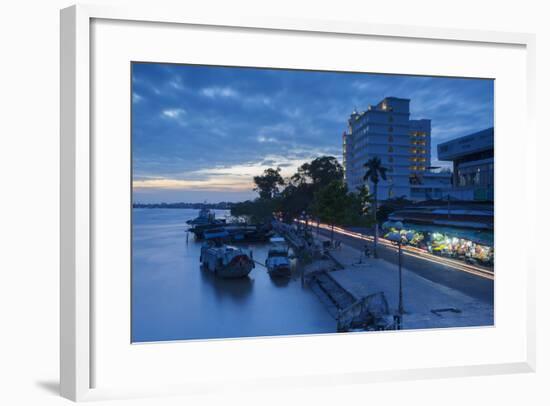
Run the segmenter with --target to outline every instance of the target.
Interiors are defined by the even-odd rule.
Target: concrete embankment
[[[403,270],[403,299],[405,314],[403,318],[403,329],[479,326],[488,326],[494,324],[494,314],[492,305],[469,296],[453,288],[432,282],[407,269],[405,262]],[[388,302],[391,313],[397,314],[398,300],[399,275],[397,266],[382,259],[366,258],[362,256],[360,251],[342,243],[339,248],[330,250],[331,256],[344,268],[331,271],[330,277],[357,300],[379,292],[383,292]],[[329,240],[320,235],[321,240]]]
[[[399,292],[399,274],[397,265],[382,259],[365,258],[359,250],[345,243],[339,244],[339,248],[330,248],[327,255],[321,255],[323,250],[318,249],[330,239],[318,234],[314,240],[305,238],[299,231],[289,225],[281,225],[279,230],[296,249],[307,251],[312,262],[302,267],[303,279],[319,297],[333,317],[340,321],[357,308],[363,313],[364,306],[369,306],[368,299],[381,295],[386,305],[386,314],[397,315]],[[455,287],[434,282],[408,269],[405,260],[402,275],[404,314],[402,320],[402,328],[408,329],[476,326],[490,326],[494,324],[493,304],[470,296]]]

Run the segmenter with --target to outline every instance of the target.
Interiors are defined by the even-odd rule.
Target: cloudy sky
[[[411,98],[411,119],[427,118],[432,120],[432,164],[437,165],[436,145],[441,142],[492,126],[493,122],[493,80],[443,78],[353,73],[345,73],[134,63],[132,73],[132,137],[134,202],[199,202],[238,201],[255,197],[251,177],[270,167],[281,167],[285,176],[291,175],[300,164],[322,155],[332,155],[341,160],[341,136],[350,113],[355,108],[362,110],[388,96]]]

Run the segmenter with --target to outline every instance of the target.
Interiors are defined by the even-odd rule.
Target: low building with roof
[[[450,193],[451,197],[463,200],[479,200],[494,201],[494,128],[491,127],[480,131],[442,143],[437,145],[438,159],[442,161],[452,161],[453,165],[452,183],[453,187]]]

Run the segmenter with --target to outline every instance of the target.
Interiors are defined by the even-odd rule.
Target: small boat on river
[[[291,265],[289,257],[289,248],[284,238],[276,236],[270,239],[271,245],[268,252],[268,256],[265,262],[267,270],[272,277],[291,277]]]
[[[270,230],[266,226],[256,224],[250,225],[243,223],[221,223],[216,219],[214,223],[202,224],[198,224],[188,230],[194,234],[197,240],[216,238],[220,238],[225,242],[239,243],[242,242],[260,242],[265,241]]]
[[[222,278],[239,278],[247,276],[255,266],[252,256],[252,252],[246,253],[243,249],[223,244],[218,241],[207,241],[201,248],[200,262],[205,270],[209,271]]]
[[[202,226],[213,224],[221,224],[225,223],[225,220],[217,219],[215,217],[215,212],[207,208],[204,207],[200,209],[198,217],[194,219],[187,221],[187,224],[193,225]]]

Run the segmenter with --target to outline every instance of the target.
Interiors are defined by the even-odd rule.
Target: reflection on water
[[[271,278],[271,280],[274,286],[277,287],[284,287],[288,285],[290,280],[289,278]]]
[[[222,279],[215,276],[211,271],[201,268],[201,274],[204,284],[210,284],[215,292],[216,296],[225,296],[234,298],[234,300],[246,300],[246,298],[250,293],[251,289],[253,288],[254,280],[247,276],[243,278],[235,279]]]
[[[132,295],[132,342],[262,336],[325,333],[335,332],[335,323],[312,292],[301,287],[300,279],[294,263],[292,278],[271,278],[264,267],[268,246],[264,244],[248,245],[247,249],[253,250],[256,266],[246,279],[219,279],[207,270],[201,269],[199,260],[201,243],[195,242],[191,233],[188,238],[186,220],[196,217],[198,210],[176,209],[133,209]],[[224,211],[217,211],[217,217],[223,217]]]

